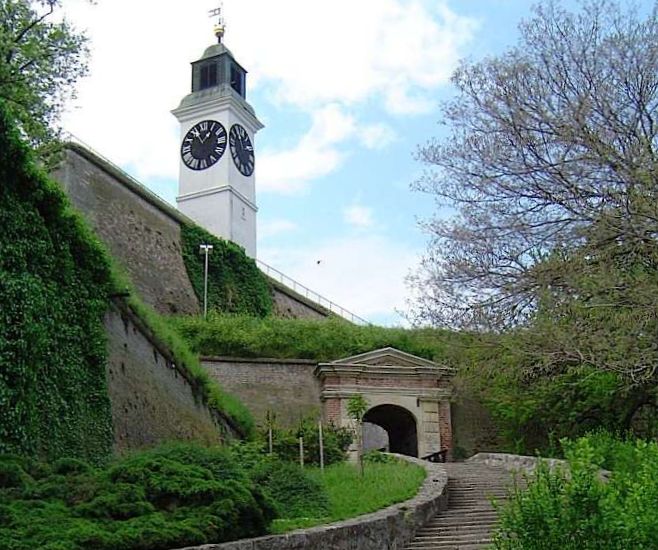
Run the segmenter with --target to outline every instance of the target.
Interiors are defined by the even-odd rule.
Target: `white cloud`
[[[346,155],[337,145],[354,135],[356,126],[353,118],[346,114],[337,104],[330,104],[316,111],[313,115],[311,128],[292,149],[281,151],[266,150],[261,152],[259,163],[259,190],[286,193],[296,192],[302,189],[308,181],[326,175],[339,167]]]
[[[423,112],[432,107],[431,91],[447,82],[462,46],[474,32],[474,22],[451,11],[444,0],[336,0],[320,3],[303,0],[225,0],[228,29],[226,42],[249,71],[249,86],[270,90],[276,102],[298,108],[312,116],[311,130],[289,151],[268,151],[259,158],[258,178],[264,189],[289,191],[339,168],[344,157],[339,145],[354,137],[365,147],[382,147],[394,136],[382,126],[367,127],[355,136],[356,110],[368,102],[395,114]],[[73,109],[65,119],[65,128],[121,166],[134,166],[138,178],[146,180],[154,177],[178,179],[178,135],[176,119],[169,113],[189,90],[189,62],[197,58],[212,41],[212,22],[206,18],[207,10],[216,6],[214,0],[140,0],[101,0],[93,6],[86,0],[71,0],[65,4],[67,15],[80,27],[87,28],[92,41],[91,77],[79,87],[78,109]]]
[[[374,224],[372,209],[358,204],[355,204],[348,207],[343,210],[343,219],[348,223],[358,228],[371,228]]]
[[[390,98],[415,97],[421,91],[430,91],[447,81],[459,56],[460,47],[469,39],[475,28],[473,20],[459,16],[449,9],[445,0],[335,0],[321,3],[302,0],[279,0],[275,2],[260,0],[231,0],[226,3],[230,23],[235,26],[235,34],[230,29],[226,39],[235,45],[259,79],[274,83],[276,97],[280,102],[310,107],[327,102],[357,103],[378,95],[386,99],[386,106],[394,112],[401,112],[412,103],[396,105]],[[239,34],[239,30],[248,28],[251,32]],[[414,113],[418,106],[417,101],[413,106]]]
[[[395,131],[388,125],[379,123],[381,124],[366,125],[362,127],[359,132],[359,139],[364,146],[369,149],[383,149],[395,140]]]
[[[259,254],[264,261],[333,302],[366,319],[402,323],[402,319],[392,319],[391,311],[405,309],[407,292],[404,280],[410,268],[415,267],[419,260],[419,252],[412,250],[403,243],[392,241],[382,236],[370,235],[351,237],[319,243],[310,243],[301,248],[280,250],[262,247]]]
[[[297,224],[287,219],[275,219],[262,221],[258,224],[258,235],[260,239],[265,239],[280,235],[285,233],[289,233],[297,230],[298,228]]]

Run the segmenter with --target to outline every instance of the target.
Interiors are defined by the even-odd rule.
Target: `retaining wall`
[[[267,411],[276,412],[278,425],[284,427],[294,427],[299,425],[300,418],[310,416],[318,417],[322,411],[320,382],[313,374],[317,362],[308,360],[296,359],[281,360],[275,359],[250,359],[219,357],[204,357],[201,362],[209,374],[229,392],[235,395],[248,406],[257,423],[263,424]]]
[[[63,188],[76,208],[80,210],[113,255],[128,272],[141,297],[159,312],[166,314],[195,314],[200,312],[200,305],[190,282],[182,257],[180,224],[193,222],[171,205],[119,169],[80,145],[70,142],[65,150],[63,162],[51,175]],[[274,280],[270,280],[275,315],[281,317],[306,318],[324,318],[331,314],[327,309],[309,300]]]
[[[108,356],[107,371],[108,391],[111,402],[115,452],[120,453],[173,440],[190,440],[216,444],[228,438],[239,437],[239,432],[228,419],[207,407],[197,383],[186,378],[186,373],[176,365],[167,348],[158,341],[122,301],[116,300],[106,315],[105,324],[108,340]]]

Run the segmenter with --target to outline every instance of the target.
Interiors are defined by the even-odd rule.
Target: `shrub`
[[[308,469],[303,469],[296,463],[283,461],[276,454],[268,455],[262,441],[233,443],[229,448],[231,453],[245,470],[256,486],[260,487],[273,504],[279,518],[316,517],[324,517],[328,511],[328,500],[323,488],[315,479],[309,476]]]
[[[377,450],[367,452],[363,454],[363,462],[370,464],[384,464],[395,463],[398,459],[391,455],[382,452]]]
[[[97,469],[77,463],[59,464],[56,470],[37,479],[28,478],[22,487],[0,489],[0,541],[13,550],[25,550],[36,548],[79,550],[154,550],[223,541],[265,534],[275,513],[269,499],[247,474],[228,451],[219,447],[209,448],[188,444],[176,444],[134,454],[118,460],[105,469]]]
[[[320,461],[319,436],[319,429],[317,423],[307,419],[296,429],[274,429],[273,434],[273,450],[279,458],[286,461],[299,463],[299,435],[302,435],[304,442],[304,463],[308,465],[319,465]],[[346,452],[353,440],[353,432],[348,428],[338,427],[330,424],[323,427],[323,440],[324,464],[328,465],[344,461],[346,457]],[[261,432],[260,439],[263,449],[267,444],[267,432]]]
[[[297,464],[275,460],[265,462],[261,468],[254,472],[254,480],[271,499],[280,518],[315,518],[324,517],[328,514],[329,506],[328,498],[321,485],[316,481],[308,476],[305,471]]]
[[[658,532],[655,512],[658,501],[658,443],[638,440],[632,443],[621,443],[627,455],[618,470],[613,470],[610,480],[606,483],[599,474],[599,468],[605,459],[601,451],[601,442],[611,443],[605,436],[585,437],[565,445],[570,470],[550,471],[545,464],[540,465],[526,490],[516,489],[511,496],[510,502],[502,511],[499,529],[495,536],[495,548],[508,550],[517,549],[529,550],[561,548],[568,549],[598,549],[655,548]],[[632,463],[632,469],[626,469]]]

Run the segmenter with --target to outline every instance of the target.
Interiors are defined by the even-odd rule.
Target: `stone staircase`
[[[422,528],[418,531],[413,541],[405,547],[405,550],[445,550],[460,549],[465,550],[485,548],[491,544],[492,531],[497,519],[497,514],[491,503],[491,498],[500,501],[506,499],[508,489],[513,481],[512,475],[504,468],[488,466],[482,463],[449,463],[445,465],[449,480],[448,485],[449,502],[447,510],[440,512]]]

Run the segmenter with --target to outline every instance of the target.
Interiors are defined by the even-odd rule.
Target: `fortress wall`
[[[159,312],[165,314],[199,314],[200,306],[192,287],[182,258],[180,229],[181,223],[192,222],[175,208],[115,167],[81,146],[68,143],[64,160],[51,176],[62,185],[75,207],[80,210],[113,255],[128,272],[141,297]],[[328,310],[270,278],[275,316],[291,318],[325,318],[331,314]]]
[[[214,411],[207,408],[196,386],[190,383],[169,357],[166,348],[158,343],[125,304],[116,301],[106,315],[105,324],[107,330],[109,355],[107,369],[108,390],[112,407],[115,452],[123,452],[173,440],[192,440],[208,443],[215,443],[238,435],[227,420]]]
[[[174,209],[120,172],[83,148],[71,144],[65,151],[66,159],[52,175],[61,184],[73,203],[83,214],[112,254],[128,272],[141,297],[160,313],[198,313],[199,305],[188,277],[181,253],[180,221],[171,213]]]
[[[274,315],[281,318],[323,319],[333,314],[329,310],[300,295],[274,279],[268,278],[273,289],[273,295]]]
[[[452,404],[451,409],[453,428],[453,448],[457,450],[458,458],[465,456],[471,456],[480,452],[489,451],[499,451],[504,447],[499,430],[490,414],[479,400],[459,392],[456,399]]]
[[[311,415],[317,417],[321,414],[320,387],[319,380],[312,374],[318,362],[308,360],[294,359],[285,360],[269,359],[250,359],[207,357],[202,359],[202,363],[210,375],[218,381],[226,390],[240,398],[252,412],[257,424],[263,424],[268,410],[276,413],[278,426],[293,427],[298,425],[300,418]]]

